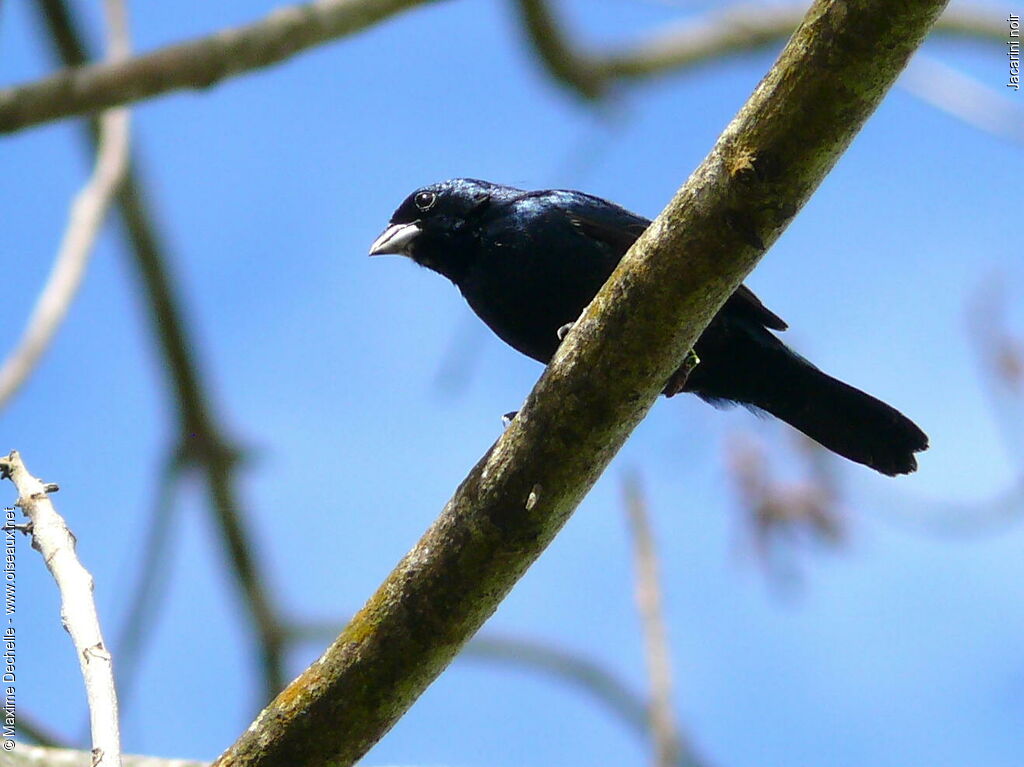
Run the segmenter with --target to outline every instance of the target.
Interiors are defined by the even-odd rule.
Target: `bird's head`
[[[472,245],[462,237],[470,232],[481,214],[486,210],[495,194],[507,189],[484,181],[460,178],[429,185],[416,190],[406,198],[393,214],[388,226],[371,245],[369,256],[394,254],[407,256],[417,263],[441,273],[457,283],[471,255]]]

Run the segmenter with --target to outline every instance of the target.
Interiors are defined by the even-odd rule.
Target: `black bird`
[[[370,255],[400,254],[447,277],[456,285],[477,315],[507,344],[544,364],[552,358],[567,327],[576,320],[650,221],[604,199],[572,190],[527,191],[473,179],[455,179],[420,188],[397,208],[388,226],[371,246]],[[914,453],[927,449],[929,439],[912,421],[890,406],[826,374],[784,345],[771,331],[785,331],[787,324],[763,305],[749,289],[741,285],[726,302],[694,346],[699,361],[681,388],[670,382],[664,393],[690,392],[715,405],[737,403],[775,415],[830,450],[887,475],[907,474],[917,469]]]

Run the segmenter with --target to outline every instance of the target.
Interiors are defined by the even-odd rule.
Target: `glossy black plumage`
[[[551,190],[530,192],[472,179],[456,179],[418,189],[397,208],[388,227],[371,247],[371,254],[399,253],[447,277],[458,287],[472,308],[499,337],[524,354],[546,364],[559,345],[558,329],[575,320],[650,221],[601,198],[575,191]],[[914,423],[890,406],[827,375],[785,346],[771,331],[786,330],[786,323],[764,306],[750,290],[742,285],[728,300],[694,346],[700,361],[682,388],[714,404],[737,402],[772,413],[834,452],[891,476],[916,470],[915,453],[927,448],[927,437]]]

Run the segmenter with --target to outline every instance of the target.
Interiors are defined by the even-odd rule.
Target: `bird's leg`
[[[586,311],[585,307],[577,319],[578,320],[566,323],[558,328],[556,331],[556,335],[559,341],[562,342],[575,325],[581,320]]]
[[[681,392],[684,388],[690,375],[700,362],[700,359],[692,348],[685,356],[683,362],[670,378],[664,389],[664,393],[667,397],[671,397]]]

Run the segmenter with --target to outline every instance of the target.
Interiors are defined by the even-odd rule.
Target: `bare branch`
[[[186,88],[206,88],[224,79],[281,62],[296,54],[329,41],[355,33],[405,9],[421,4],[427,0],[317,0],[311,3],[278,9],[262,20],[242,27],[222,31],[207,37],[166,47],[118,64],[95,64],[61,72],[35,83],[0,91],[0,133],[12,132],[31,125],[77,114],[88,114],[98,110]]]
[[[61,596],[61,619],[74,644],[85,685],[90,714],[94,767],[121,767],[118,710],[111,656],[104,643],[93,594],[94,584],[92,577],[78,559],[75,549],[75,538],[64,520],[55,510],[48,494],[57,490],[55,485],[45,484],[30,474],[16,450],[0,460],[0,477],[11,479],[19,494],[17,504],[30,522],[33,548],[37,549],[57,583]],[[14,511],[7,511],[7,525],[13,523]]]
[[[993,89],[967,74],[932,57],[918,55],[907,69],[900,82],[903,87],[925,102],[983,131],[1009,139],[1018,143],[1024,143],[1024,107],[1013,103]]]
[[[635,595],[643,632],[650,686],[650,703],[648,709],[649,730],[654,741],[657,767],[672,767],[680,762],[680,756],[684,749],[681,735],[678,729],[672,703],[672,673],[670,652],[663,610],[656,551],[647,512],[646,502],[638,477],[634,474],[628,474],[623,483],[625,507],[633,548],[636,577]],[[683,764],[696,765],[700,763],[693,754]]]
[[[523,26],[541,61],[554,79],[588,100],[599,98],[617,84],[669,75],[731,56],[746,54],[780,45],[793,33],[806,11],[806,4],[772,6],[761,3],[739,3],[673,25],[640,41],[604,51],[579,49],[565,32],[546,0],[517,0]],[[973,5],[947,10],[935,25],[934,34],[1003,43],[1006,32],[1003,11],[992,7]]]
[[[98,234],[114,195],[125,174],[129,157],[129,112],[125,107],[104,112],[99,121],[99,138],[95,166],[90,179],[73,201],[68,222],[57,257],[45,286],[38,299],[19,342],[0,368],[0,409],[4,406],[24,383],[35,368],[63,321],[80,286]],[[120,2],[107,1],[109,40],[107,58],[109,65],[116,66],[130,55],[127,20]]]
[[[543,63],[554,78],[587,99],[595,99],[604,94],[608,78],[590,58],[575,49],[563,30],[561,25],[545,0],[517,0],[517,6],[529,40]]]
[[[780,44],[790,36],[804,17],[807,7],[803,4],[773,6],[759,3],[740,3],[693,20],[688,20],[636,44],[589,57],[600,79],[613,80],[644,79],[669,74],[728,56],[748,53]],[[990,6],[972,5],[948,9],[934,25],[933,34],[1004,44],[1006,32],[1005,12]]]
[[[456,655],[557,533],[645,413],[710,320],[814,191],[882,98],[943,9],[944,0],[817,0],[778,60],[687,183],[638,240],[574,326],[516,417],[458,488],[441,515],[326,652],[275,699],[216,763],[220,767],[352,765],[377,742]]]
[[[674,25],[642,41],[607,51],[584,51],[575,46],[558,21],[545,0],[518,0],[522,23],[533,46],[551,77],[587,100],[598,100],[617,84],[664,76],[729,57],[778,46],[790,35],[802,19],[806,5],[774,6],[742,2]],[[900,82],[918,98],[982,130],[1018,142],[1024,141],[1022,110],[972,78],[936,60],[918,57]],[[1004,44],[1006,32],[1005,11],[977,4],[949,9],[934,26],[934,34]]]
[[[160,49],[115,66],[99,64],[67,70],[44,79],[0,90],[0,133],[13,132],[34,125],[92,112],[115,105],[143,100],[185,88],[205,88],[220,81],[277,63],[307,49],[360,31],[396,13],[421,4],[428,0],[319,0],[314,3],[282,9],[253,24]],[[804,14],[804,6],[777,7],[742,4],[672,28],[643,41],[608,52],[586,52],[573,47],[543,0],[518,0],[529,38],[553,76],[587,99],[597,98],[616,82],[652,78],[726,57],[781,44],[791,35]],[[935,25],[936,33],[1003,43],[1002,12],[982,5],[952,9]]]
[[[555,677],[588,693],[645,740],[648,733],[647,708],[644,699],[632,690],[627,684],[597,662],[548,643],[526,638],[497,636],[489,634],[475,637],[468,642],[458,656],[459,659],[495,662],[516,666]]]
[[[769,459],[762,446],[746,434],[730,441],[728,453],[728,465],[745,517],[742,531],[749,539],[752,552],[769,577],[778,585],[791,586],[799,582],[799,572],[790,561],[795,544],[802,542],[837,548],[846,541],[846,519],[839,505],[839,494],[833,474],[831,456],[816,443],[801,434],[796,437],[806,468],[806,476],[802,481],[792,482],[780,481],[773,475]]]
[[[178,416],[180,445],[176,447],[183,463],[196,465],[203,474],[210,506],[244,606],[254,627],[264,684],[262,702],[276,694],[284,687],[283,648],[278,610],[259,560],[258,547],[245,524],[237,483],[238,456],[241,452],[217,417],[196,358],[197,345],[191,337],[169,267],[170,262],[147,201],[146,188],[137,162],[133,162],[118,192],[118,202],[130,247],[128,254],[138,275],[150,318],[150,326],[162,354]],[[81,65],[87,57],[81,36],[63,0],[40,0],[37,6],[66,67]],[[99,137],[93,120],[87,124],[94,144]]]

